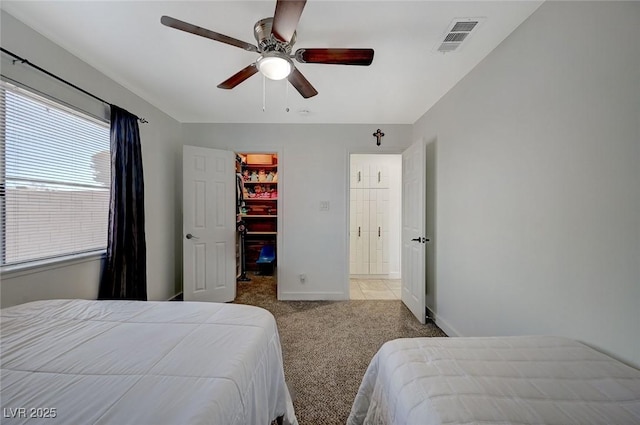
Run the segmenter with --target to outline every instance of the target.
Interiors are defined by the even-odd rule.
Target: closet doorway
[[[238,227],[236,256],[238,289],[240,293],[254,289],[264,291],[267,286],[272,287],[272,295],[276,297],[277,277],[276,268],[277,264],[279,183],[278,178],[278,153],[255,153],[242,151],[236,153],[237,205],[237,217]]]
[[[277,266],[280,241],[281,218],[278,213],[282,191],[282,179],[278,178],[280,153],[240,153],[224,150],[184,145],[183,150],[183,296],[185,301],[229,302],[245,295],[245,303],[252,304],[246,297],[248,290],[261,290],[276,299],[278,270]],[[273,252],[261,261],[259,257],[264,246],[273,246]],[[250,281],[241,280],[243,269],[249,277],[258,277]]]
[[[393,154],[350,154],[349,222],[349,259],[350,299],[401,299],[401,238],[402,206],[402,156]]]

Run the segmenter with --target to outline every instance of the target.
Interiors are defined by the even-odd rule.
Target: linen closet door
[[[389,274],[389,189],[369,189],[369,274]],[[372,178],[376,176],[372,174]]]
[[[389,274],[389,241],[390,237],[389,226],[389,183],[388,168],[382,164],[371,164],[367,162],[354,161],[351,168],[350,183],[350,274],[365,275]]]
[[[388,166],[384,164],[373,164],[369,166],[368,178],[367,182],[369,186],[367,187],[376,188],[389,188],[390,184],[389,179],[390,179]]]
[[[370,213],[369,189],[355,188],[350,188],[350,274],[369,274],[369,255],[370,225],[369,221]]]
[[[389,204],[389,172],[388,167],[384,164],[378,163],[368,164],[368,169],[367,178],[365,182],[370,188],[370,212],[369,217],[370,223],[369,274],[389,274]]]
[[[350,194],[350,274],[389,274],[389,189],[352,188]]]

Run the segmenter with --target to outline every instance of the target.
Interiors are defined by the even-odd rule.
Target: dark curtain
[[[110,134],[111,152],[111,185],[107,255],[99,290],[99,299],[147,300],[146,275],[146,253],[143,174],[140,137],[137,117],[118,107],[111,105],[111,130]]]

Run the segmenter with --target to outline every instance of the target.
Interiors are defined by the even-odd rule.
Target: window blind
[[[3,81],[0,85],[0,210],[2,248],[0,252],[2,265],[11,265],[98,250],[106,249],[110,179],[110,131],[107,124]]]

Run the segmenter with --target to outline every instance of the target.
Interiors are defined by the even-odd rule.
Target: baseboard
[[[430,319],[435,321],[435,318],[436,314],[427,306],[425,307],[426,311],[427,319]]]
[[[168,301],[174,301],[183,300],[183,292],[180,292],[176,294],[175,295],[168,299]]]
[[[429,318],[434,321],[435,324],[450,337],[460,337],[464,336],[453,327],[447,322],[439,316],[428,309]]]
[[[342,292],[282,292],[278,295],[280,295],[279,300],[286,301],[325,301],[323,300],[334,301],[349,300],[349,295]]]

